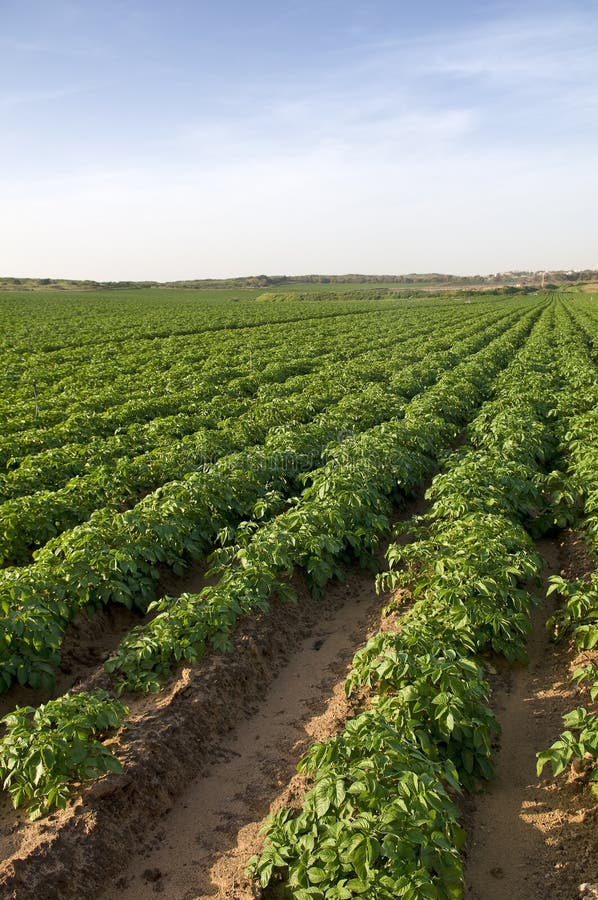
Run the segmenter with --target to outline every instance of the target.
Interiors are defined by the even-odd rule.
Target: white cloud
[[[80,85],[74,85],[53,89],[17,92],[0,94],[0,109],[18,108],[25,105],[52,102],[81,94],[94,89],[93,88]]]

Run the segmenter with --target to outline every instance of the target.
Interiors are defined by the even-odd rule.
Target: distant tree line
[[[483,275],[460,276],[441,273],[412,273],[400,275],[374,275],[358,274],[328,275],[266,275],[248,276],[223,279],[197,279],[161,282],[148,280],[144,281],[104,281],[69,279],[0,277],[0,290],[74,290],[79,291],[144,289],[153,288],[204,289],[263,289],[305,284],[332,285],[338,284],[377,285],[381,284],[447,286],[543,286],[546,290],[564,284],[592,282],[598,280],[598,270],[513,271]]]

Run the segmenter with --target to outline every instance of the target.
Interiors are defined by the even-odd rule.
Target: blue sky
[[[0,0],[0,274],[163,279],[260,273],[449,271],[468,273],[527,268],[598,266],[595,219],[598,193],[598,10],[597,2],[380,2],[224,0],[220,2],[96,0]]]

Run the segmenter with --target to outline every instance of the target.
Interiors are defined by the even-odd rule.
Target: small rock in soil
[[[144,870],[142,878],[149,882],[156,882],[160,880],[162,876],[162,871],[158,868],[148,868]]]

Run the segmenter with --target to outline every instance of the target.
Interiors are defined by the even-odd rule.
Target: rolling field
[[[590,810],[592,779],[598,780],[598,661],[598,296],[579,293],[408,297],[356,290],[293,297],[265,291],[9,292],[0,299],[1,410],[0,455],[0,700],[3,718],[0,759],[4,796],[0,822],[2,897],[143,897],[155,889],[168,897],[287,897],[310,900],[493,897],[517,883],[479,888],[467,873],[467,799],[494,778],[500,724],[488,681],[525,661],[532,621],[547,622],[566,682],[568,660],[576,659],[572,681],[562,695],[565,723],[532,736],[532,778],[556,788],[572,778]],[[183,884],[151,864],[117,879],[133,857],[151,854],[145,837],[202,772],[220,760],[222,741],[261,702],[299,643],[320,629],[315,643],[338,639],[339,714],[306,745],[297,733],[287,764],[300,767],[298,781],[282,770],[230,828],[231,847],[250,821],[256,827],[229,865],[230,846],[191,852]],[[574,534],[584,559],[546,564],[546,546]],[[572,862],[550,896],[564,898],[579,872]],[[219,798],[208,829],[222,830],[227,805]],[[332,695],[333,681],[314,680],[317,703]],[[241,762],[252,757],[245,741],[235,777],[249,784]],[[267,745],[268,715],[252,741]],[[581,874],[598,882],[594,859]]]

